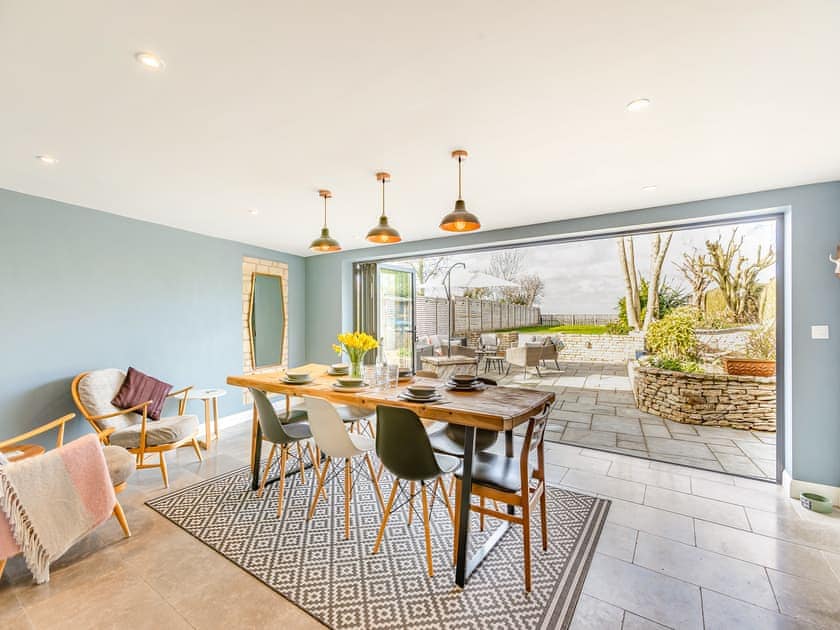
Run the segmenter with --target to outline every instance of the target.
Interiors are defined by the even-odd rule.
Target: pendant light
[[[389,225],[387,217],[385,213],[385,183],[390,180],[390,174],[386,172],[376,172],[376,179],[382,183],[382,212],[378,224],[369,230],[366,237],[368,241],[378,244],[390,244],[399,242],[402,240],[398,231]]]
[[[336,252],[342,249],[338,241],[330,236],[329,229],[327,225],[327,199],[332,197],[331,191],[322,189],[318,191],[319,196],[324,199],[324,221],[320,236],[311,242],[309,249],[314,252]]]
[[[476,215],[466,210],[465,202],[463,201],[461,191],[462,178],[461,171],[461,163],[468,155],[466,150],[460,149],[452,152],[451,157],[458,159],[458,198],[455,203],[454,210],[445,216],[440,223],[440,228],[447,231],[456,232],[464,232],[473,231],[479,229],[481,225]]]

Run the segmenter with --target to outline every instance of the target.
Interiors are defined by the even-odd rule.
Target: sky
[[[538,305],[544,313],[582,314],[586,313],[615,314],[618,299],[624,295],[623,273],[620,266],[615,238],[609,238],[572,243],[532,246],[520,249],[524,252],[523,273],[539,273],[546,284],[545,294]],[[681,262],[683,252],[691,253],[695,248],[705,252],[705,240],[715,240],[720,233],[727,240],[734,226],[722,226],[709,228],[679,230],[674,233],[663,270],[669,284],[688,289],[688,285],[677,266]],[[738,233],[745,237],[742,252],[753,259],[760,244],[763,252],[770,246],[775,247],[775,224],[771,220],[738,225]],[[651,235],[634,236],[637,267],[644,277],[649,277]],[[450,262],[463,261],[470,270],[487,271],[493,252],[477,252],[449,256]],[[774,267],[762,272],[761,281],[767,281],[775,275]]]

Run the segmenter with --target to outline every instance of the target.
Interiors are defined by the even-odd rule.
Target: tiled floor
[[[573,630],[598,629],[705,628],[709,629],[840,628],[840,513],[824,516],[804,511],[773,484],[567,445],[546,444],[549,483],[612,498],[612,506],[574,618]],[[247,574],[143,505],[145,499],[165,493],[155,469],[136,472],[122,498],[134,537],[124,540],[116,521],[108,521],[55,566],[49,585],[32,586],[20,557],[12,559],[0,584],[0,628],[202,628],[321,627],[313,619]],[[214,446],[202,464],[187,450],[170,457],[170,477],[174,489],[243,465],[248,456],[248,426],[240,425],[225,431],[220,446]]]
[[[499,379],[500,384],[553,390],[557,396],[557,402],[551,414],[551,422],[547,435],[548,440],[585,446],[712,470],[776,480],[776,433],[740,430],[726,427],[707,427],[682,424],[639,411],[636,407],[626,366],[622,364],[560,362],[558,369],[553,366],[541,368],[542,378],[531,368],[526,377],[520,368],[512,368],[510,375],[501,377],[492,371],[485,375]]]

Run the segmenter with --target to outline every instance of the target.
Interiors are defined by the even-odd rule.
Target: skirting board
[[[793,479],[790,475],[787,470],[783,470],[782,482],[785,492],[792,498],[798,500],[802,492],[812,492],[824,496],[832,501],[834,506],[840,506],[840,487],[820,484]]]

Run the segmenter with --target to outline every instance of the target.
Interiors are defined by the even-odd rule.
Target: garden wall
[[[642,411],[681,423],[772,431],[776,431],[776,377],[756,377],[698,373],[694,374],[671,371],[630,363],[629,370],[638,408]]]
[[[561,339],[565,346],[559,357],[560,361],[588,362],[625,363],[636,358],[636,352],[644,350],[644,338],[640,335],[599,335],[555,333],[551,335]],[[500,343],[500,353],[504,354],[505,349],[519,345],[519,336],[527,338],[534,336],[540,341],[545,335],[529,333],[505,332],[496,334]],[[468,343],[469,347],[477,348],[478,344],[479,334],[475,333],[469,336]]]

